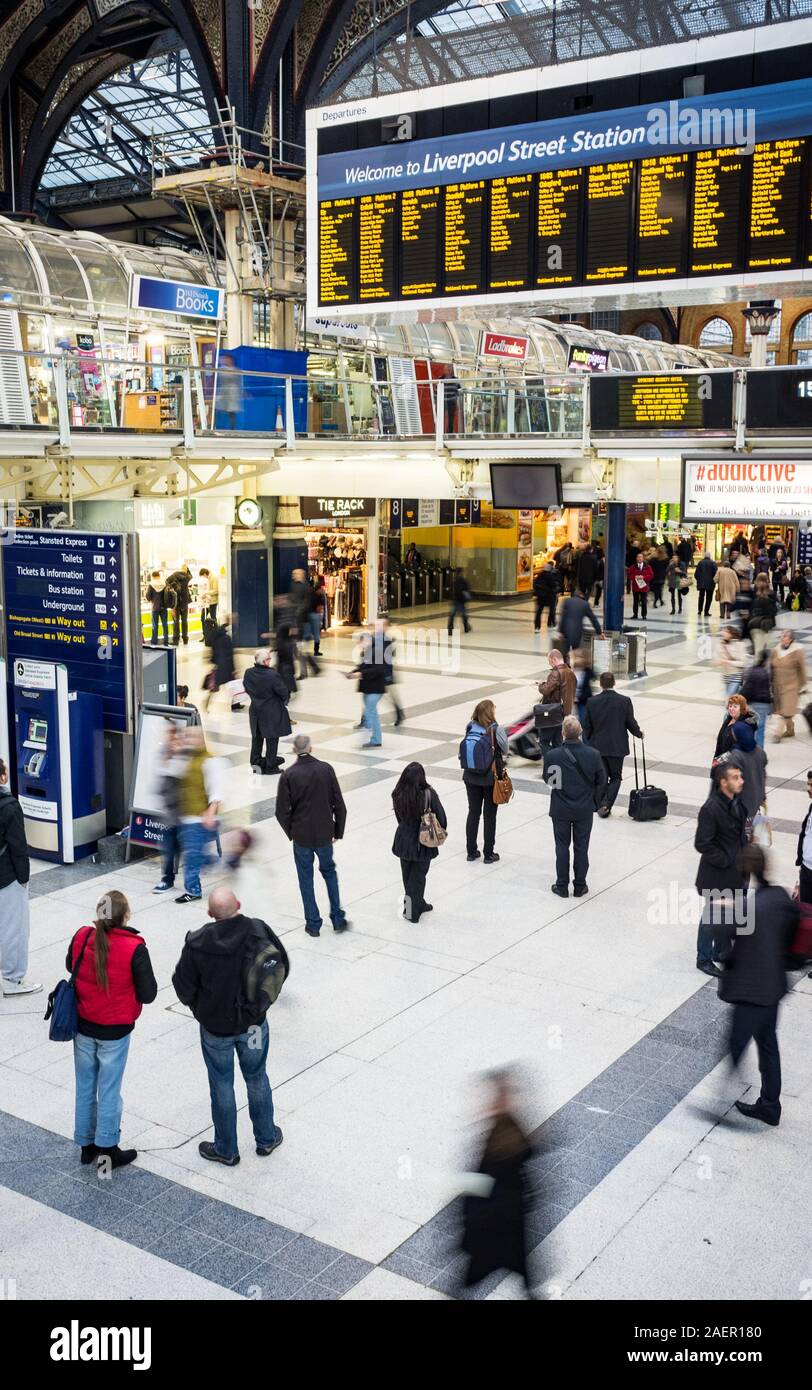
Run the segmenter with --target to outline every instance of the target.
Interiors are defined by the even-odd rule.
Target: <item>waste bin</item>
[[[592,656],[591,665],[596,677],[608,671],[617,677],[624,677],[628,674],[629,654],[629,635],[622,633],[608,633],[600,639],[595,633],[592,645]]]

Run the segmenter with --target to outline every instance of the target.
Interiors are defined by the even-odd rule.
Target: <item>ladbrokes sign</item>
[[[734,455],[683,457],[682,500],[682,519],[697,521],[728,520],[806,520],[812,518],[812,457]]]

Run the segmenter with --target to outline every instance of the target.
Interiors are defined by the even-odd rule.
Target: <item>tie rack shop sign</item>
[[[334,498],[318,497],[301,497],[300,502],[300,510],[303,521],[309,522],[343,520],[374,517],[377,509],[376,499],[360,497],[338,497]]]
[[[683,456],[681,514],[684,521],[788,520],[795,521],[812,519],[812,457],[732,455],[708,455],[704,456]]]
[[[482,357],[505,360],[526,361],[529,341],[529,337],[504,334],[496,332],[484,331],[481,338],[480,353]]]

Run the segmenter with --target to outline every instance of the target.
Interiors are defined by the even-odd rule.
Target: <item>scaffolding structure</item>
[[[305,300],[305,183],[303,163],[283,158],[282,142],[238,126],[231,105],[220,108],[218,123],[182,132],[154,135],[151,140],[153,195],[181,200],[214,276],[220,283],[225,265],[227,293],[259,296],[290,303]],[[304,153],[297,147],[289,147],[293,156]],[[180,161],[188,162],[188,167],[178,170]]]

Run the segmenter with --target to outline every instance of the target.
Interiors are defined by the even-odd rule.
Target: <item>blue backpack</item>
[[[463,769],[472,771],[485,772],[490,771],[494,758],[494,746],[489,733],[478,724],[473,723],[468,726],[465,736],[459,746],[459,758]]]

